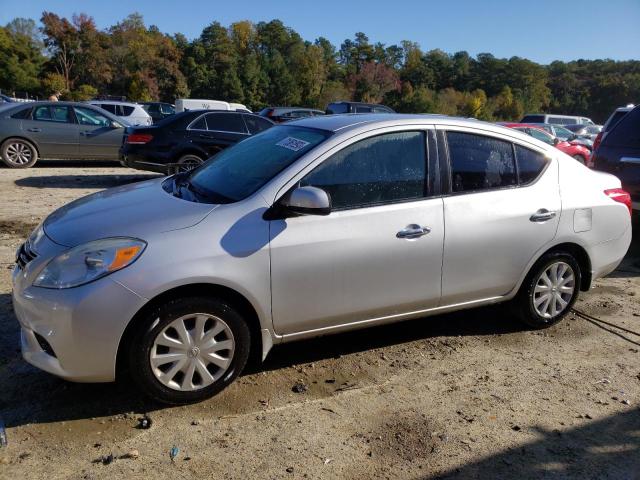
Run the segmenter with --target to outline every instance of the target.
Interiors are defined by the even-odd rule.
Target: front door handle
[[[396,237],[404,239],[415,239],[423,236],[430,233],[431,229],[428,227],[423,227],[417,224],[410,224],[401,231],[397,232]]]
[[[544,209],[540,209],[534,214],[530,217],[530,221],[535,222],[544,222],[552,219],[556,217],[556,212],[554,211],[550,211],[546,209],[542,208]]]
[[[29,132],[33,132],[38,133],[36,132],[41,132],[41,130],[42,129],[38,128],[33,127],[35,128],[29,128],[28,130]]]

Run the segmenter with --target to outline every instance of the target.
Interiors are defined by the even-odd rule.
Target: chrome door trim
[[[640,164],[640,157],[622,157],[620,160],[621,163],[625,163]]]

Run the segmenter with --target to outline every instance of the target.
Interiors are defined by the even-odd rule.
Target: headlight
[[[52,259],[39,274],[33,284],[38,287],[57,289],[62,289],[76,287],[90,282],[126,267],[135,261],[142,253],[146,246],[146,242],[138,239],[128,238],[109,238],[86,243],[73,248]]]

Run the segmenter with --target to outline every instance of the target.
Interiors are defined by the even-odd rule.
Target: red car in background
[[[541,141],[554,146],[563,152],[571,156],[578,161],[591,168],[592,166],[591,155],[591,151],[587,148],[579,144],[560,140],[537,126],[528,124],[514,123],[501,123],[501,125],[521,131]]]

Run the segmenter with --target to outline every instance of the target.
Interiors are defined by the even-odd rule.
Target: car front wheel
[[[150,397],[161,402],[171,404],[184,404],[200,401],[215,395],[227,386],[240,374],[246,363],[249,355],[250,333],[247,324],[232,306],[221,300],[204,297],[193,297],[173,300],[152,311],[140,322],[129,346],[129,363],[131,374],[136,384]]]
[[[567,253],[553,252],[544,255],[537,261],[526,278],[514,302],[518,316],[528,326],[539,329],[548,327],[557,323],[567,315],[578,297],[581,281],[581,273],[579,265],[573,256]]]

